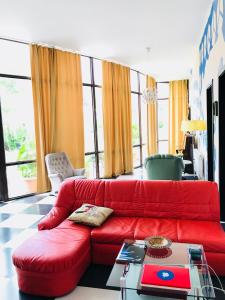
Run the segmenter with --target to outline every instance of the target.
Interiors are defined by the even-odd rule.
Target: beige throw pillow
[[[113,211],[112,209],[104,207],[97,206],[89,204],[83,204],[83,205],[72,213],[68,218],[70,220],[76,222],[74,223],[79,223],[92,226],[100,226],[108,217]]]

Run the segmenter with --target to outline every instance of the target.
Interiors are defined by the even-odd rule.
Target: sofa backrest
[[[104,205],[113,209],[114,209],[114,214],[120,216],[137,216],[157,218],[165,218],[188,219],[204,220],[219,221],[220,216],[218,190],[216,183],[205,181],[164,181],[134,180],[130,181],[109,181],[105,182],[105,188]]]
[[[70,212],[79,207],[84,203],[88,203],[113,208],[115,216],[125,216],[142,217],[163,218],[192,219],[199,220],[216,221],[220,221],[219,197],[217,184],[213,182],[203,181],[161,181],[139,180],[128,180],[124,181],[116,180],[107,181],[95,180],[76,180],[65,183],[61,189],[55,206],[67,206]]]
[[[76,179],[77,180],[72,179],[68,179],[63,183],[61,187],[56,201],[55,206],[59,207],[63,207],[68,210],[68,214],[72,213],[75,209],[79,208],[83,203],[93,204],[99,206],[104,206],[104,181],[98,180],[92,180],[82,179],[84,180]]]

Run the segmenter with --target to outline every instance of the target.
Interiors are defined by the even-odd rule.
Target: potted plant
[[[36,191],[37,178],[35,177],[37,176],[36,171],[36,163],[25,163],[27,164],[22,164],[18,166],[18,168],[27,186],[29,192],[32,192]],[[32,159],[34,157],[35,147],[35,146],[34,142],[30,141],[26,141],[26,143],[22,144],[18,152],[18,157],[17,157],[19,161],[24,161]]]

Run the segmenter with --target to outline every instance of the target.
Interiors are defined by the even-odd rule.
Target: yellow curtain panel
[[[105,172],[104,177],[108,178],[122,174],[130,173],[133,169],[132,146],[131,100],[130,75],[130,70],[129,68],[110,62],[104,61],[102,62],[103,72],[103,113],[104,135],[104,166]]]
[[[48,153],[62,151],[66,152],[74,166],[78,168],[84,167],[84,136],[83,121],[82,88],[80,57],[79,55],[41,46],[37,45],[31,45],[31,62],[32,84],[34,107],[35,128],[36,138],[37,174],[37,192],[43,192],[49,189],[49,183],[45,166],[45,155]]]
[[[181,124],[182,120],[186,120],[188,116],[188,80],[179,80],[177,81],[171,81],[169,84],[170,93],[169,96],[169,154],[176,154],[176,150],[183,149],[184,142],[184,138],[185,138],[184,134],[181,130]]]
[[[157,102],[152,102],[147,104],[147,145],[148,155],[153,155],[157,153],[158,152],[157,135],[158,130],[157,129]],[[146,87],[149,88],[156,89],[156,83],[155,79],[147,75],[146,78]]]
[[[53,148],[55,152],[64,151],[69,157],[72,164],[75,168],[84,168],[84,137],[83,106],[82,83],[81,68],[80,55],[75,54],[58,50],[56,50],[56,83],[55,126],[53,144]]]

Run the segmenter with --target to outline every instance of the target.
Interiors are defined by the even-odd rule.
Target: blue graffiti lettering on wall
[[[212,6],[208,20],[206,25],[204,31],[199,48],[200,62],[199,68],[200,82],[200,92],[202,89],[202,82],[205,75],[206,64],[209,57],[211,51],[216,43],[217,42],[219,33],[220,25],[221,24],[223,34],[224,42],[225,40],[225,0],[214,0]]]

